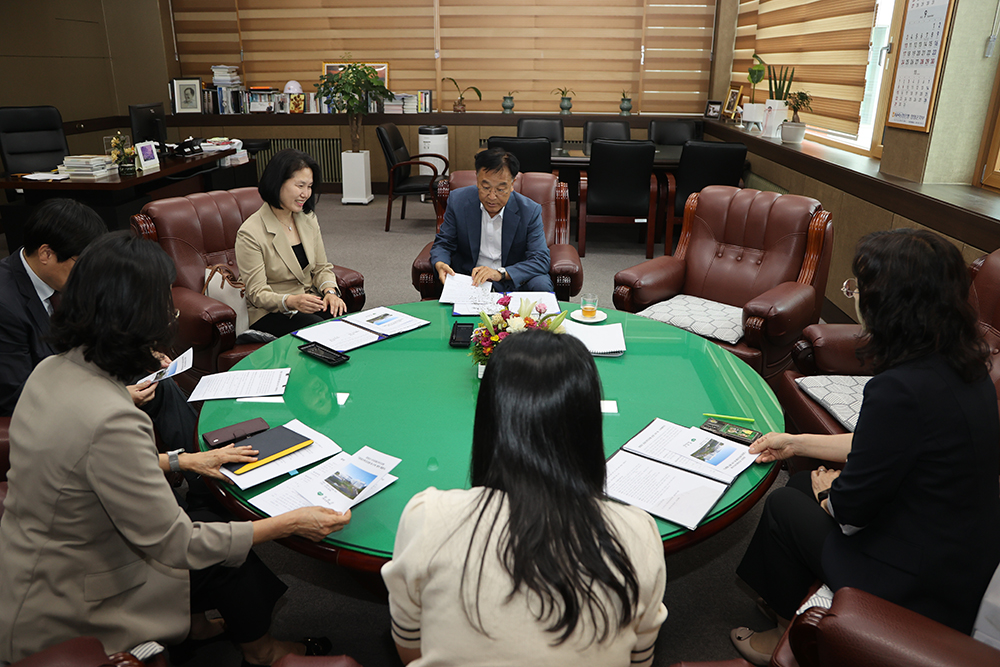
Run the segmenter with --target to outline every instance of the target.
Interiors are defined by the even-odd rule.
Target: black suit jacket
[[[37,294],[20,257],[20,249],[0,261],[0,416],[10,416],[25,382],[37,364],[43,359],[52,354],[53,350],[43,338],[49,333],[49,315]]]
[[[980,602],[1000,559],[1000,429],[995,388],[989,376],[969,384],[963,381],[940,355],[930,355],[878,374],[868,382],[850,454],[839,478],[831,485],[830,500],[837,522],[863,528],[851,537],[836,529],[825,542],[822,558],[823,569],[830,587],[855,586],[969,634]]]

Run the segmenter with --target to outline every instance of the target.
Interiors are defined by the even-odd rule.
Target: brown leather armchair
[[[567,185],[559,182],[557,177],[550,173],[525,172],[518,174],[514,182],[514,190],[534,201],[542,207],[542,217],[547,244],[550,252],[550,274],[558,300],[567,301],[581,291],[583,282],[583,267],[576,249],[569,242],[569,201]],[[439,298],[443,287],[430,263],[430,251],[433,241],[425,246],[414,261],[411,272],[412,283],[424,300]],[[450,190],[476,184],[475,171],[458,171],[451,174],[450,179],[439,181],[436,203],[437,229],[442,225]]]
[[[167,661],[163,653],[159,654],[145,664],[129,653],[123,652],[108,655],[100,641],[93,637],[78,637],[57,644],[19,661],[12,663],[10,667],[166,667]]]
[[[175,262],[178,274],[173,286],[173,301],[180,314],[175,354],[192,347],[194,351],[193,369],[175,378],[182,387],[189,392],[204,375],[228,370],[246,355],[258,348],[259,344],[236,345],[235,313],[229,306],[202,294],[207,266],[218,264],[228,265],[238,277],[234,246],[238,229],[263,203],[256,188],[241,188],[227,191],[215,191],[153,201],[145,205],[140,214],[132,216],[131,227],[137,235],[157,242]],[[349,313],[361,310],[365,304],[364,282],[361,273],[335,265],[338,283]]]
[[[678,250],[671,256],[658,257],[617,273],[613,298],[616,308],[634,313],[682,293],[742,308],[744,335],[734,344],[715,341],[751,366],[769,382],[791,364],[791,350],[805,327],[819,320],[832,250],[832,217],[815,199],[725,186],[709,186],[687,199]]]

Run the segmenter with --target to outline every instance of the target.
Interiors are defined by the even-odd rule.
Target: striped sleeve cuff
[[[638,649],[631,651],[630,665],[651,665],[653,658],[655,645],[652,645],[644,649]]]
[[[401,626],[394,618],[391,618],[391,628],[394,641],[397,645],[405,648],[420,649],[420,627],[410,628]]]

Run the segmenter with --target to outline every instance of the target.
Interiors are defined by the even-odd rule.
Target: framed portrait
[[[730,88],[724,107],[721,114],[733,119],[741,98],[742,86]]]
[[[716,100],[709,100],[707,103],[704,114],[704,118],[715,119],[719,119],[721,115],[722,106],[722,101]]]
[[[136,154],[139,161],[139,170],[146,171],[156,170],[160,168],[159,160],[157,154],[156,147],[156,143],[152,141],[148,141],[139,143],[135,145]]]
[[[374,68],[376,75],[387,89],[389,88],[389,63],[385,62],[380,62],[376,63],[361,63]],[[332,62],[328,63],[324,62],[321,74],[324,75],[338,72],[342,66],[348,63],[336,62]]]
[[[200,78],[176,78],[171,80],[173,104],[173,113],[177,114],[186,113],[203,113],[202,100],[202,87]]]

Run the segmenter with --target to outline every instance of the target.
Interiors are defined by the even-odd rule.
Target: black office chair
[[[69,152],[60,112],[54,106],[36,106],[32,107],[0,107],[0,155],[6,174],[49,171],[57,167]]]
[[[696,120],[652,120],[648,128],[648,139],[658,145],[682,145],[689,141],[701,141],[703,137],[703,122]]]
[[[652,257],[652,235],[654,230],[657,210],[657,181],[652,171],[655,154],[655,145],[648,141],[621,141],[598,139],[591,145],[590,164],[586,172],[581,173],[580,184],[578,237],[578,252],[582,258],[585,254],[587,223],[623,223],[634,224],[637,218],[644,218],[647,223],[647,259]]]
[[[488,139],[488,148],[491,149],[499,147],[516,156],[519,163],[521,172],[537,172],[552,173],[551,158],[551,142],[548,138],[540,137],[526,138],[493,136]]]
[[[583,132],[583,140],[585,144],[590,144],[598,139],[602,139],[626,141],[630,139],[630,130],[628,121],[588,121],[584,123]]]
[[[667,173],[668,189],[666,196],[666,205],[657,221],[657,229],[662,219],[666,219],[664,254],[671,254],[673,242],[673,229],[675,222],[680,222],[683,218],[685,204],[690,195],[710,185],[723,185],[742,187],[742,178],[746,163],[747,147],[741,143],[689,141],[684,144],[676,174]]]
[[[528,118],[522,118],[518,120],[517,129],[517,136],[522,138],[541,137],[548,138],[554,145],[561,145],[564,140],[564,128],[562,119]]]
[[[448,158],[439,154],[422,154],[410,155],[403,139],[396,126],[390,122],[377,126],[376,131],[386,162],[389,181],[389,190],[385,229],[387,233],[390,228],[392,204],[394,198],[402,197],[400,220],[405,218],[406,197],[410,195],[426,195],[436,199],[436,182],[448,172]],[[424,165],[432,169],[433,175],[411,174],[411,167]],[[431,162],[414,158],[434,158],[444,162],[444,170],[439,175],[437,166]]]

